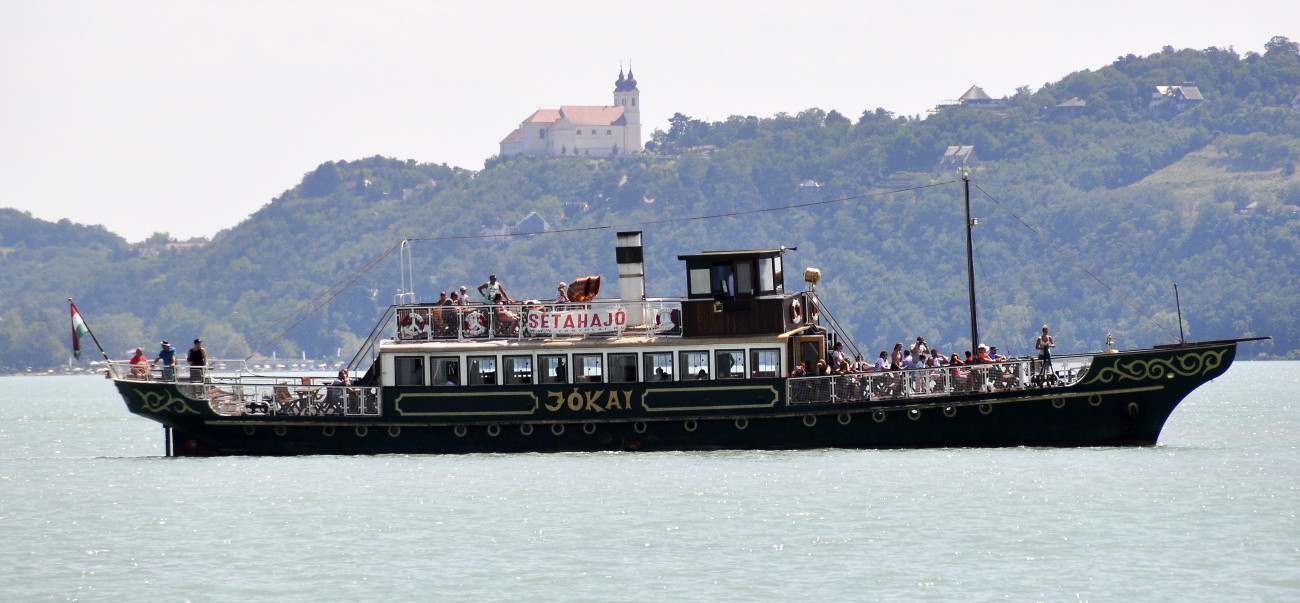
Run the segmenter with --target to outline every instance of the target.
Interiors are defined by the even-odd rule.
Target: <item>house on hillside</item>
[[[1293,110],[1300,111],[1300,92],[1298,92],[1291,101],[1291,107]]]
[[[1076,96],[1055,105],[1053,114],[1058,117],[1076,117],[1082,115],[1086,106],[1086,101]]]
[[[1176,114],[1191,108],[1205,101],[1198,88],[1192,83],[1185,83],[1181,85],[1164,85],[1156,86],[1151,95],[1148,108],[1152,113],[1163,114]]]
[[[975,109],[995,109],[1005,107],[1008,102],[1007,98],[996,99],[992,98],[978,85],[973,85],[955,101],[948,101],[941,103],[936,107],[935,111],[952,108]]]
[[[637,82],[630,68],[625,76],[621,68],[613,94],[614,106],[591,106],[565,105],[557,109],[539,109],[523,120],[519,126],[500,142],[500,156],[504,158],[522,154],[537,156],[579,156],[604,157],[634,153],[642,150],[639,93]]]
[[[973,145],[958,145],[956,146],[949,146],[939,160],[936,166],[936,171],[943,172],[953,170],[960,167],[975,167],[979,162]]]

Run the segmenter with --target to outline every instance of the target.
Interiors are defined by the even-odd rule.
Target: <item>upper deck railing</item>
[[[641,302],[534,303],[495,305],[440,306],[432,304],[401,305],[396,309],[397,339],[403,342],[498,339],[542,339],[554,337],[581,336],[618,337],[631,335],[681,337],[681,301],[653,300]]]
[[[891,400],[907,401],[912,399],[933,403],[933,398],[981,392],[987,393],[1073,385],[1087,372],[1093,356],[1054,357],[1048,366],[1034,359],[1018,359],[987,364],[966,365],[811,377],[793,378],[787,381],[787,398],[791,404],[834,403]]]

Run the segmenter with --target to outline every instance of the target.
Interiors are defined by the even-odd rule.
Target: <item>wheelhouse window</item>
[[[705,351],[684,351],[680,353],[680,364],[682,368],[682,380],[705,380],[709,379],[709,354]]]
[[[576,354],[573,356],[575,365],[575,382],[589,382],[598,383],[604,381],[602,354]]]
[[[769,378],[778,376],[779,356],[779,351],[775,349],[755,349],[750,351],[750,359],[751,375],[755,378]]]
[[[459,363],[459,359],[454,357],[446,358],[439,358],[435,357],[430,359],[430,365],[432,373],[432,377],[430,381],[430,385],[442,385],[451,386],[458,385],[460,381]]]
[[[673,369],[673,356],[671,352],[648,352],[643,354],[644,377],[644,381],[648,382],[663,381],[672,381],[676,378]]]
[[[424,357],[411,356],[409,357],[394,357],[394,384],[398,386],[421,386],[425,384]]]
[[[506,356],[502,358],[504,383],[509,385],[524,384],[529,384],[533,383],[533,360],[531,356]]]
[[[567,359],[567,355],[539,355],[537,359],[538,361],[538,382],[544,384],[565,383],[569,382],[569,376]]]
[[[472,356],[467,359],[468,370],[467,373],[468,381],[467,385],[493,385],[497,384],[497,360],[495,356]]]
[[[718,350],[716,353],[716,368],[715,379],[742,379],[746,377],[745,366],[745,354],[743,350]]]
[[[637,381],[637,355],[634,353],[622,353],[618,354],[610,353],[608,359],[608,373],[609,377],[608,381],[612,383],[625,383]]]
[[[711,297],[717,299],[779,294],[783,293],[783,279],[781,257],[784,249],[725,252],[707,252],[703,254],[678,257],[687,262],[688,286],[688,296],[695,299]]]

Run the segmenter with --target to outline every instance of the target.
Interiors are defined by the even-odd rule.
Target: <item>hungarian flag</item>
[[[73,303],[70,302],[71,310],[72,340],[72,344],[75,358],[79,359],[81,353],[80,338],[90,331]]]

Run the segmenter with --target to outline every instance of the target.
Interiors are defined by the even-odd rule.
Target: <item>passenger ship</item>
[[[619,300],[583,299],[563,304],[527,302],[520,306],[441,306],[414,302],[393,304],[375,329],[367,375],[348,386],[331,386],[328,379],[237,373],[164,381],[159,374],[133,375],[127,363],[111,363],[110,375],[131,411],[164,424],[168,455],[257,455],[913,447],[1152,445],[1176,405],[1196,387],[1226,371],[1241,340],[1180,344],[1143,350],[1053,357],[1050,365],[1028,358],[979,365],[820,376],[789,376],[799,364],[810,374],[836,341],[846,341],[816,295],[819,272],[807,269],[802,290],[786,291],[785,248],[682,254],[688,294],[682,299],[646,298],[640,232],[618,233]]]

